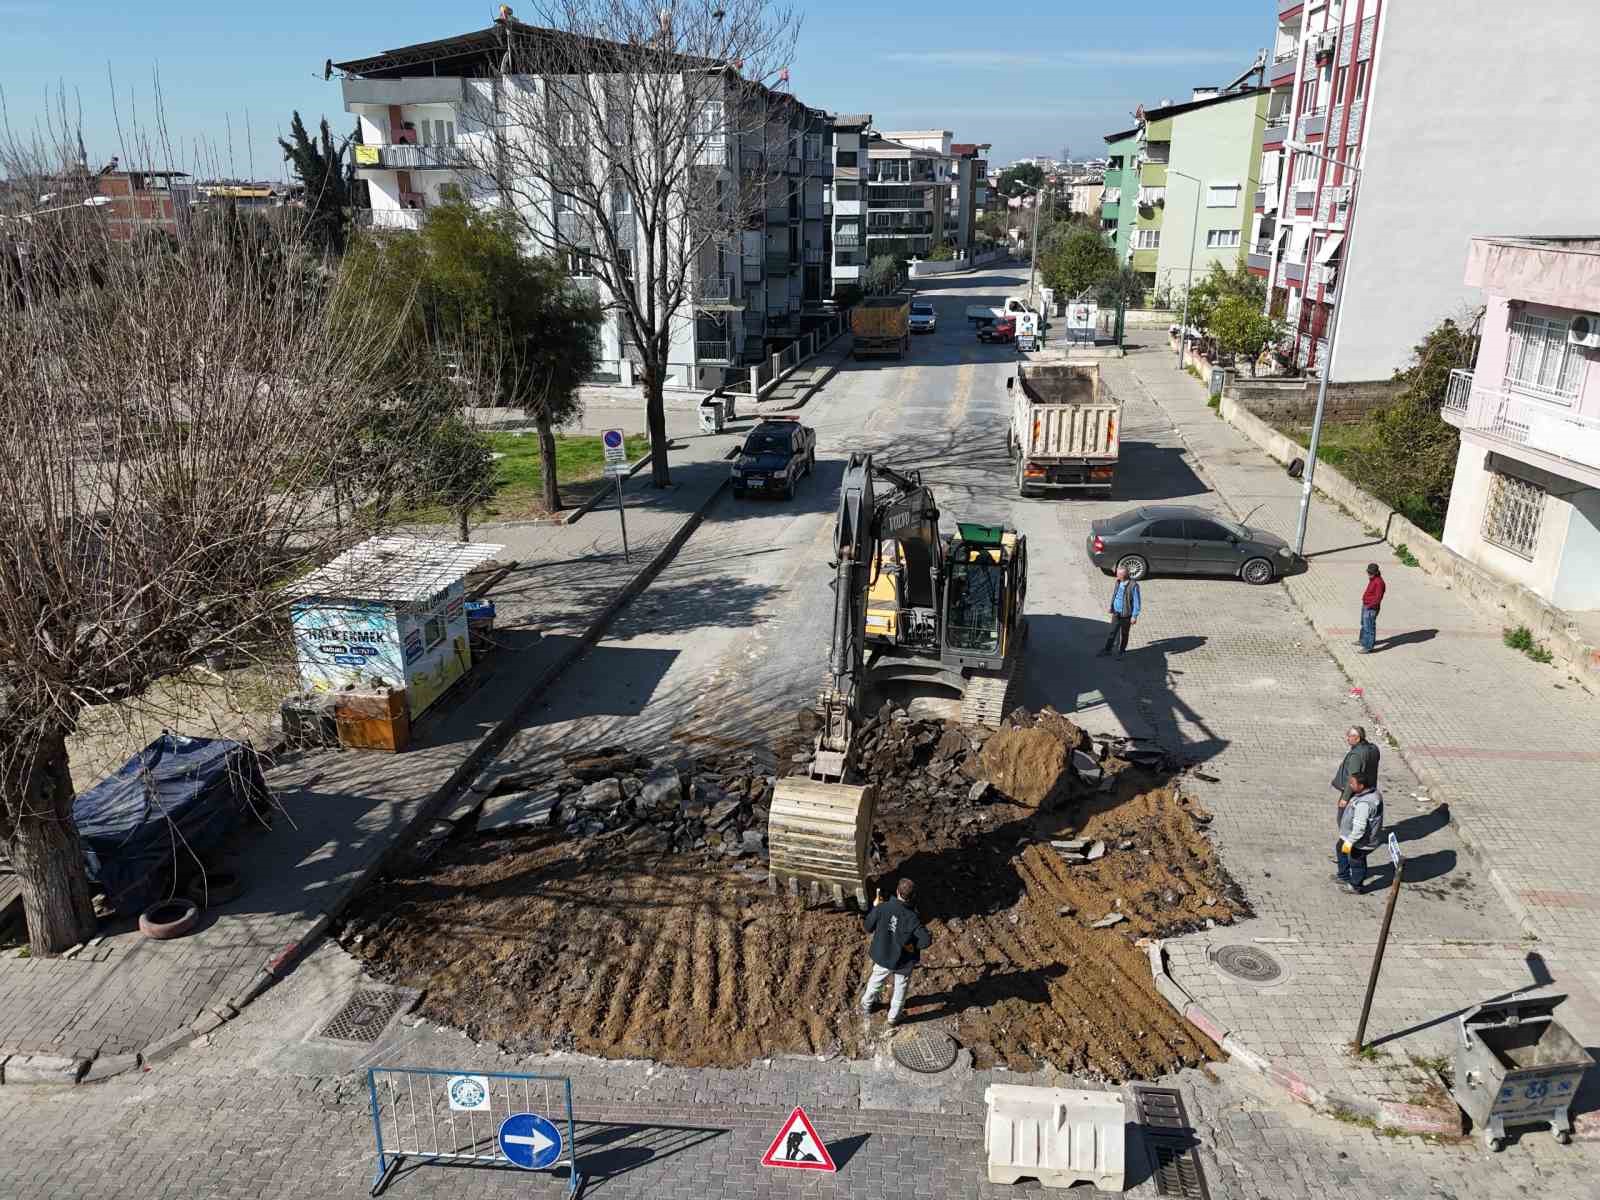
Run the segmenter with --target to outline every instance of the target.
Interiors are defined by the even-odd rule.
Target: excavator
[[[901,473],[863,453],[852,453],[842,479],[834,535],[834,609],[828,678],[818,703],[821,724],[807,778],[790,777],[778,783],[769,815],[770,877],[831,887],[837,900],[848,887],[863,904],[867,849],[874,801],[870,788],[853,783],[855,732],[882,695],[918,691],[960,696],[963,724],[997,726],[1011,707],[1028,623],[1023,615],[1027,578],[1027,539],[1010,527],[958,522],[955,535],[941,535],[937,502],[918,472]]]

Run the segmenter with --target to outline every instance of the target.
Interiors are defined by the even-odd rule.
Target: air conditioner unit
[[[1580,314],[1572,319],[1568,331],[1568,340],[1570,344],[1590,349],[1600,349],[1600,315],[1588,314]]]
[[[1315,56],[1320,57],[1331,54],[1336,46],[1338,35],[1338,30],[1324,30],[1313,35],[1312,51]]]

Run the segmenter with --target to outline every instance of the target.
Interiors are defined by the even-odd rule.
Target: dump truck
[[[1019,496],[1048,491],[1083,491],[1109,498],[1113,492],[1118,461],[1122,405],[1101,378],[1098,364],[1053,362],[1021,364],[1005,385],[1013,393],[1008,442]]]
[[[856,360],[868,355],[890,355],[903,358],[910,345],[909,322],[909,295],[899,294],[866,298],[851,308],[852,354]]]

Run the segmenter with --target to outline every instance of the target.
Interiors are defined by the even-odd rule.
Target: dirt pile
[[[425,989],[426,1015],[518,1050],[554,1047],[691,1065],[736,1065],[783,1052],[863,1052],[866,1043],[853,1006],[867,963],[859,914],[768,891],[758,841],[775,775],[803,771],[816,718],[802,713],[793,745],[780,747],[776,772],[737,754],[664,764],[616,747],[565,763],[558,823],[531,836],[450,841],[430,862],[383,881],[359,901],[340,937],[378,975]],[[1046,1065],[1109,1079],[1148,1078],[1218,1053],[1155,994],[1140,939],[1237,919],[1248,908],[1202,832],[1209,817],[1184,800],[1156,747],[1086,734],[1057,712],[1017,713],[998,732],[968,729],[884,709],[857,732],[858,763],[880,794],[874,837],[876,885],[911,877],[934,942],[912,982],[907,1023],[935,1022],[973,1050],[979,1065]],[[1102,845],[1093,860],[1067,849],[1077,838]],[[998,787],[985,767],[985,757],[1013,768]],[[1029,748],[1026,756],[990,749],[998,739]]]

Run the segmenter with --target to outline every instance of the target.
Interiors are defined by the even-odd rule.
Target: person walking
[[[1359,774],[1362,778],[1376,783],[1381,754],[1377,746],[1367,740],[1364,726],[1352,725],[1346,732],[1347,750],[1329,785],[1338,791],[1337,809],[1342,810],[1349,800],[1351,793],[1349,780],[1353,774]]]
[[[864,916],[864,927],[872,936],[869,952],[871,971],[860,1004],[863,1020],[869,1020],[877,996],[884,983],[892,976],[893,984],[887,1020],[889,1026],[897,1026],[905,1001],[911,972],[931,943],[931,935],[910,906],[916,888],[910,879],[900,879],[892,898],[884,902],[881,891],[876,891],[873,905]]]
[[[1116,645],[1117,657],[1121,658],[1126,652],[1131,626],[1136,623],[1141,611],[1141,595],[1138,581],[1129,579],[1126,567],[1118,565],[1115,573],[1116,581],[1108,610],[1111,617],[1111,626],[1104,644],[1097,656],[1108,656]]]
[[[1366,569],[1368,581],[1363,594],[1359,638],[1357,644],[1360,653],[1372,653],[1376,638],[1376,622],[1386,590],[1386,584],[1377,563],[1369,563]]]
[[[1367,871],[1367,855],[1380,844],[1384,819],[1383,797],[1374,780],[1367,779],[1358,772],[1351,775],[1349,781],[1351,792],[1350,801],[1339,810],[1336,856],[1338,868],[1334,878],[1351,894],[1361,894]]]

